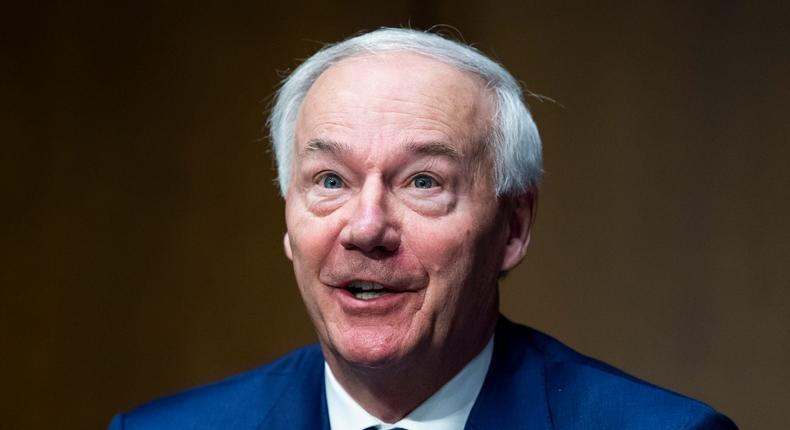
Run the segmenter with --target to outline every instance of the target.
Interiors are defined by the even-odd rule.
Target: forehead
[[[472,141],[478,145],[493,116],[493,97],[481,77],[425,56],[409,53],[388,53],[353,57],[342,61],[332,66],[319,77],[307,93],[297,121],[297,145],[302,145],[309,139],[329,134],[354,132],[358,138],[362,134],[374,140],[382,135],[406,141],[423,139],[459,142]]]

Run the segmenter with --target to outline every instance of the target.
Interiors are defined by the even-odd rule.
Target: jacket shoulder
[[[285,391],[302,381],[310,380],[321,377],[323,357],[317,344],[294,351],[267,365],[203,386],[191,389],[147,403],[129,412],[116,415],[110,425],[110,430],[163,429],[178,429],[253,428],[263,420]]]
[[[521,326],[522,330],[533,331],[532,338],[536,348],[544,354],[546,387],[552,422],[556,429],[602,429],[606,428],[629,429],[697,429],[723,430],[738,429],[733,422],[704,403],[649,383],[626,373],[610,365],[576,352],[550,336]]]

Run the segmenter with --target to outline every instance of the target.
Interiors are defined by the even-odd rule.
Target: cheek
[[[317,272],[321,263],[329,253],[335,243],[335,239],[337,235],[335,230],[330,223],[319,220],[301,219],[299,220],[289,220],[288,227],[294,266],[297,277],[303,278]]]
[[[474,240],[469,229],[459,227],[455,228],[439,223],[435,225],[424,225],[417,229],[412,230],[412,237],[410,241],[411,248],[423,266],[435,279],[448,281],[463,274],[471,264],[471,254],[470,245]]]
[[[431,275],[431,283],[435,285],[438,293],[443,295],[445,301],[463,294],[465,284],[471,284],[480,289],[480,283],[495,283],[499,272],[498,262],[501,258],[503,245],[502,234],[495,221],[496,213],[491,213],[487,217],[471,219],[467,217],[451,220],[446,218],[438,221],[420,225],[420,229],[412,229],[411,247],[423,266]],[[476,223],[474,219],[486,219],[486,223]]]
[[[321,268],[332,248],[334,241],[331,229],[320,222],[310,221],[301,219],[295,222],[288,221],[288,227],[292,253],[293,257],[292,261],[296,283],[309,313],[315,322],[321,319],[321,304],[325,299],[318,284],[318,276]]]

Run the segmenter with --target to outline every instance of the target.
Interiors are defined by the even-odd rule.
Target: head
[[[487,341],[498,313],[498,275],[516,266],[524,256],[534,213],[535,188],[541,173],[540,140],[517,83],[507,71],[472,48],[430,34],[409,30],[381,29],[323,49],[299,66],[279,90],[270,121],[282,195],[286,198],[285,254],[293,261],[297,283],[329,362],[371,368],[469,359]]]

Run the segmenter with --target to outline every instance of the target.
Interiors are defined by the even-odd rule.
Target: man
[[[269,365],[225,381],[160,400],[113,419],[113,429],[303,429],[597,429],[735,429],[731,421],[701,403],[644,383],[604,364],[578,354],[545,335],[507,321],[498,314],[498,278],[521,262],[529,241],[541,168],[540,140],[517,83],[505,69],[471,48],[430,34],[404,29],[381,29],[323,49],[295,70],[279,91],[270,121],[282,193],[286,200],[285,253],[293,262],[297,283],[319,338],[319,345],[301,349]]]

